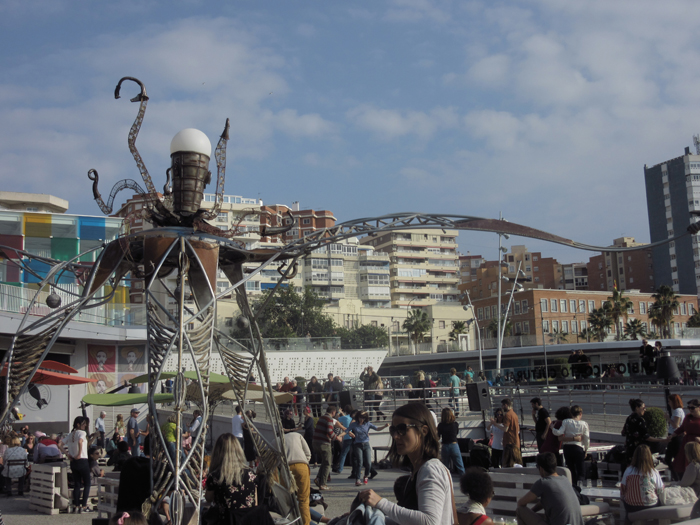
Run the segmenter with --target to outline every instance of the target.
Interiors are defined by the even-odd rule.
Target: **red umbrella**
[[[67,365],[53,361],[44,361],[39,368],[32,379],[32,384],[37,384],[52,385],[56,386],[61,385],[73,385],[97,382],[99,380],[88,378],[71,376],[70,374],[79,373],[76,369]],[[7,363],[1,372],[0,376],[7,376]]]

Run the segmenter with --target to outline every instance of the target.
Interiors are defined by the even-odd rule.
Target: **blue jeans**
[[[454,407],[455,416],[456,415],[457,415],[459,411],[459,399],[458,394],[451,393],[449,402],[450,406],[450,407]]]
[[[371,470],[371,448],[369,442],[365,442],[363,443],[355,443],[353,446],[353,469],[357,480],[362,480],[361,472],[362,472],[363,463],[365,468],[365,473],[364,477],[368,478]]]
[[[350,453],[351,455],[351,464],[353,464],[353,474],[354,472],[354,465],[352,452],[353,452],[352,448],[353,442],[352,444],[352,439],[344,439],[342,442],[342,446],[339,458],[338,472],[342,473],[347,455]]]
[[[457,443],[443,444],[441,446],[441,458],[444,465],[449,469],[451,461],[458,474],[464,474],[465,471],[461,454],[461,452]]]

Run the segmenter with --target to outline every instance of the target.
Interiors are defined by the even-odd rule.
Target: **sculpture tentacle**
[[[220,211],[223,200],[225,180],[226,158],[226,148],[229,137],[230,122],[227,117],[224,130],[221,135],[215,151],[215,156],[217,164],[217,182],[215,203],[212,209],[203,213],[201,217],[206,220],[211,220],[215,218]]]
[[[120,181],[114,185],[110,193],[107,203],[105,203],[98,189],[99,177],[97,170],[91,168],[88,172],[88,177],[93,183],[92,191],[94,199],[97,203],[103,213],[107,215],[112,213],[114,200],[118,192],[128,188],[136,192],[141,195],[145,195],[145,191],[139,186],[137,182],[131,179],[125,179]]]
[[[129,149],[135,161],[146,186],[149,203],[165,216],[169,216],[170,213],[158,197],[158,193],[152,181],[151,177],[135,144],[138,135],[143,121],[147,105],[148,98],[144,84],[139,80],[133,77],[123,77],[118,83],[115,89],[115,99],[119,99],[121,86],[125,80],[130,80],[138,84],[141,90],[139,94],[130,100],[132,102],[140,102],[139,111],[130,130],[128,137],[128,143]]]

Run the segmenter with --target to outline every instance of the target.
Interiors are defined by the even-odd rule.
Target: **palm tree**
[[[688,320],[687,327],[692,328],[696,328],[700,327],[700,312],[697,312],[692,315],[690,319]]]
[[[554,330],[553,332],[549,334],[551,344],[556,344],[565,343],[567,342],[567,338],[569,334],[566,332],[559,332],[558,330]]]
[[[624,291],[619,291],[615,288],[611,297],[608,297],[608,304],[610,304],[610,310],[609,314],[613,321],[616,333],[616,339],[620,340],[621,333],[619,321],[621,317],[627,320],[628,315],[628,311],[633,305],[632,301],[623,295]]]
[[[498,338],[498,319],[493,319],[489,324],[486,329],[494,338]],[[504,328],[504,337],[511,336],[512,326],[511,322],[504,319],[502,319],[502,323],[505,323]]]
[[[611,317],[609,314],[610,308],[609,303],[605,302],[602,308],[594,309],[589,315],[588,320],[591,330],[596,336],[600,342],[605,340],[607,330],[611,327],[613,322]]]
[[[661,285],[652,297],[655,301],[649,311],[649,317],[658,327],[663,328],[662,333],[667,339],[671,334],[670,326],[674,318],[674,310],[679,309],[679,304],[678,297],[675,293],[672,288],[666,285]]]
[[[625,335],[629,337],[634,340],[638,340],[639,338],[643,338],[647,336],[646,328],[644,326],[641,321],[637,319],[633,319],[626,323],[624,331]]]
[[[412,309],[403,323],[403,328],[413,339],[415,344],[417,344],[431,328],[431,321],[427,314],[424,310],[416,309]]]
[[[591,337],[595,337],[595,335],[591,329],[587,328],[583,328],[579,333],[579,337],[584,339],[587,341],[585,342],[590,342]]]
[[[467,325],[465,321],[452,321],[452,329],[449,333],[449,341],[457,341],[459,338],[459,334],[468,334],[468,329]]]

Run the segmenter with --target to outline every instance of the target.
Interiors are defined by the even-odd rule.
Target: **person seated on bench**
[[[663,491],[664,485],[659,473],[654,467],[653,458],[648,445],[639,445],[634,451],[630,465],[625,471],[621,481],[620,492],[627,514],[643,510],[660,505],[659,494]]]
[[[462,514],[459,520],[460,524],[465,525],[494,525],[493,520],[486,515],[485,509],[491,501],[494,493],[492,480],[489,474],[479,467],[470,467],[465,471],[460,480],[460,486],[461,492],[470,497],[465,506],[458,510],[458,514]]]
[[[552,452],[537,454],[537,466],[542,479],[535,482],[529,492],[519,500],[516,514],[519,525],[542,525],[546,524],[557,525],[565,524],[574,525],[584,525],[578,498],[571,484],[566,477],[560,476],[556,473],[557,465],[556,457]],[[531,510],[526,506],[531,503],[537,503]],[[544,508],[544,514],[540,514],[536,511]]]

